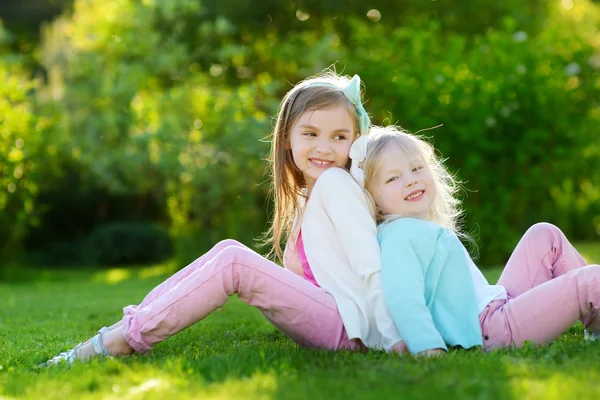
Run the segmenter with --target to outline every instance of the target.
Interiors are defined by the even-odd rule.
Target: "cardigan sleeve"
[[[402,218],[389,223],[382,228],[379,236],[381,249],[383,292],[385,300],[397,328],[404,339],[411,353],[416,354],[429,349],[441,348],[447,350],[444,340],[436,328],[425,299],[425,273],[436,246],[436,232],[420,221],[407,218]]]
[[[371,216],[365,195],[360,187],[347,171],[337,168],[332,168],[321,175],[316,183],[326,190],[314,190],[312,194],[320,196],[320,201],[332,222],[336,233],[347,255],[352,269],[365,284],[368,293],[364,293],[374,314],[377,328],[383,338],[383,346],[387,352],[394,345],[402,340],[387,309],[383,297],[381,279],[380,252],[377,236],[377,229],[374,218]]]

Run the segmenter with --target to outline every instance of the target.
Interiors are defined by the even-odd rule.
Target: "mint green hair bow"
[[[348,85],[342,90],[344,94],[348,99],[355,107],[358,115],[360,132],[361,135],[367,132],[369,128],[370,124],[370,119],[367,113],[362,104],[361,100],[360,85],[361,81],[359,75],[354,75]]]
[[[370,126],[370,119],[362,104],[361,100],[360,85],[361,81],[359,75],[354,75],[350,82],[343,88],[330,83],[322,82],[317,82],[309,84],[305,87],[324,86],[331,87],[339,90],[341,89],[346,98],[355,106],[359,122],[359,134],[362,135],[366,133]]]

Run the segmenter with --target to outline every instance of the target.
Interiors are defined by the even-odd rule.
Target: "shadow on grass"
[[[10,267],[3,271],[2,283],[23,283],[46,282],[72,282],[80,280],[89,280],[100,283],[115,284],[123,281],[132,279],[143,280],[156,277],[167,277],[177,271],[177,265],[175,261],[168,261],[156,265],[146,266],[133,266],[106,268],[77,267],[63,268],[14,267]]]
[[[553,346],[487,353],[456,351],[441,359],[428,360],[391,356],[381,352],[359,353],[301,349],[276,331],[253,335],[244,334],[241,330],[226,337],[196,330],[189,330],[161,344],[148,356],[136,356],[114,360],[99,360],[68,366],[20,373],[20,378],[5,386],[4,394],[17,397],[63,398],[67,397],[162,398],[285,399],[445,399],[563,399],[567,398],[594,399],[599,393],[600,371],[595,365],[600,354],[600,346],[586,343],[558,343]]]
[[[99,327],[119,320],[122,306],[140,301],[147,292],[162,279],[165,271],[159,267],[122,270],[118,269],[89,272],[60,279],[60,274],[20,285],[0,285],[2,304],[0,310],[0,395],[19,398],[198,398],[321,399],[412,398],[419,399],[454,398],[505,399],[600,398],[600,343],[584,343],[581,326],[574,327],[551,346],[488,353],[455,351],[440,359],[426,360],[394,356],[374,351],[366,354],[305,349],[299,347],[267,323],[259,312],[235,298],[201,322],[158,345],[149,356],[138,355],[112,360],[99,360],[39,370],[35,365],[83,340]],[[498,268],[483,273],[499,274]]]

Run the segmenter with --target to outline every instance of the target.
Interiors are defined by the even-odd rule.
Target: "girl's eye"
[[[344,135],[337,135],[333,137],[335,138],[333,139],[338,140],[346,140],[346,136]]]
[[[422,166],[416,166],[418,167],[414,167],[412,171],[413,172],[419,171],[425,168]]]
[[[305,137],[306,136],[315,137],[316,135],[316,133],[311,131],[306,131],[308,132],[304,132]]]
[[[399,178],[395,176],[393,177],[392,177],[385,182],[388,183],[398,180],[397,179]]]

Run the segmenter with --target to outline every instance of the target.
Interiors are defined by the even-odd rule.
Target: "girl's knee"
[[[560,231],[560,229],[554,225],[550,223],[545,222],[541,222],[533,225],[529,228],[527,232],[537,233],[541,233],[552,232]]]
[[[600,289],[600,265],[590,265],[583,267],[579,268],[571,272],[575,274],[581,282],[590,283],[593,285],[597,285]]]
[[[215,247],[225,248],[226,247],[233,246],[244,247],[241,243],[233,239],[226,239],[222,240],[215,245]]]
[[[252,252],[251,250],[246,247],[235,241],[231,240],[233,243],[223,248],[216,256],[222,264],[226,265],[239,262],[244,260],[248,258]]]
[[[593,303],[596,304],[596,303],[600,304],[600,286],[600,265],[589,265],[584,267],[579,268],[568,273],[574,279],[579,295],[586,299],[595,299]]]
[[[563,234],[561,230],[556,226],[549,223],[544,222],[540,223],[537,223],[530,227],[527,231],[525,235],[530,236],[534,236],[538,238],[546,236],[550,238],[557,236],[562,236]]]
[[[219,242],[214,246],[212,251],[216,251],[215,250],[219,253],[223,251],[224,249],[229,248],[242,248],[246,249],[247,247],[241,243],[235,240],[231,239],[226,239]]]
[[[600,265],[590,265],[570,272],[576,275],[575,276],[577,290],[577,294],[579,301],[583,318],[582,322],[587,326],[589,324],[594,320],[600,308]]]

